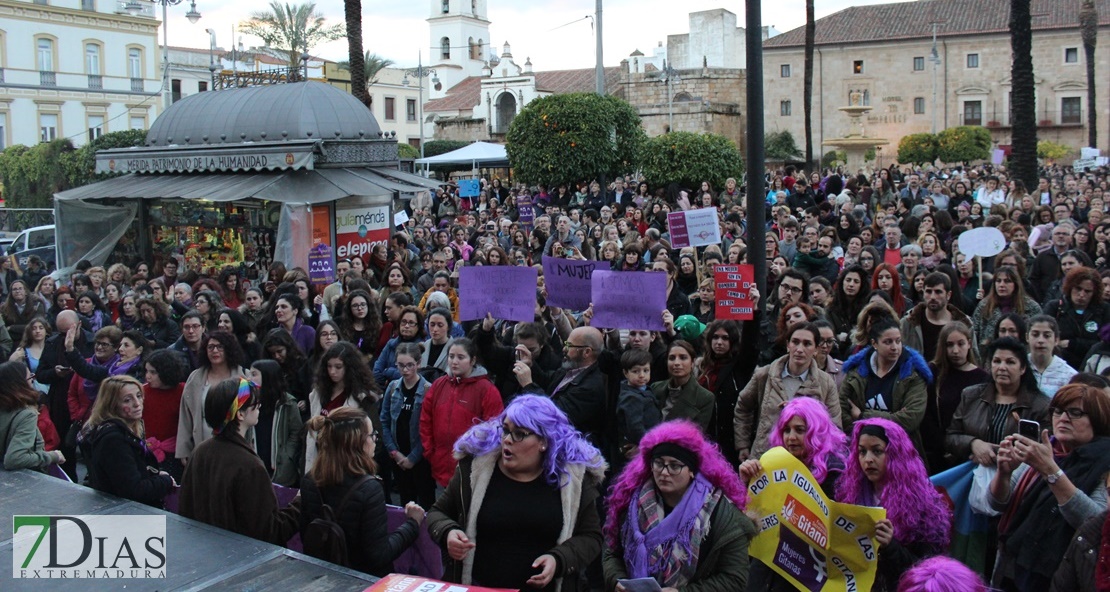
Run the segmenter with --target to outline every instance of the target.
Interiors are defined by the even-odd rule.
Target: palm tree
[[[1098,27],[1098,14],[1094,0],[1082,0],[1079,15],[1079,24],[1085,52],[1087,83],[1087,105],[1088,147],[1097,147],[1097,121],[1095,75],[1095,55]]]
[[[314,3],[296,5],[282,4],[275,0],[271,0],[268,11],[256,11],[252,13],[249,20],[243,24],[242,32],[260,37],[265,45],[287,53],[290,67],[297,67],[300,63],[301,52],[307,52],[317,44],[342,38],[345,34],[345,28],[342,24],[328,25],[322,13],[317,12]]]
[[[370,52],[366,51],[362,60],[364,65],[363,69],[367,87],[372,86],[378,82],[378,74],[384,69],[394,65],[393,61]],[[350,63],[347,61],[339,61],[337,67],[346,70],[350,68]]]
[[[815,43],[815,33],[814,0],[806,0],[805,48],[804,69],[804,126],[806,167],[811,166],[813,162],[812,106],[813,102],[813,62]]]
[[[1037,157],[1037,134],[1035,108],[1035,83],[1032,56],[1032,40],[1030,0],[1011,0],[1010,28],[1012,52],[1012,137],[1011,168],[1013,178],[1022,180],[1027,187],[1036,187],[1038,180]]]
[[[370,107],[370,99],[367,87],[366,73],[364,63],[362,36],[361,0],[344,0],[344,6],[348,46],[348,69],[351,81],[351,91],[355,98],[368,107]]]

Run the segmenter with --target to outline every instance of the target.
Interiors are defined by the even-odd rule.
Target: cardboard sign
[[[750,556],[760,560],[800,590],[828,592],[846,592],[850,590],[870,590],[874,583],[878,559],[878,545],[874,538],[876,522],[887,517],[884,509],[837,503],[827,497],[807,467],[782,447],[774,447],[759,459],[764,470],[754,477],[748,487],[749,501],[746,513],[755,519],[758,531],[750,546]]]
[[[982,227],[967,231],[959,235],[959,251],[967,256],[993,257],[1006,248],[1006,239],[1004,235],[999,229],[992,227]]]
[[[673,248],[678,249],[686,247],[697,247],[721,243],[720,226],[716,209],[710,208],[705,208],[668,213],[668,225],[670,241]]]
[[[750,320],[754,319],[754,304],[750,296],[750,292],[753,287],[757,287],[754,276],[754,265],[742,264],[744,265],[720,265],[714,267],[715,297],[715,319]]]
[[[409,217],[407,213],[403,208],[394,214],[394,226],[402,226],[409,221]]]
[[[332,250],[328,245],[320,243],[314,246],[310,251],[308,255],[308,269],[310,282],[314,285],[326,285],[336,281],[334,266],[332,255]]]
[[[662,318],[662,313],[666,308],[666,274],[658,272],[622,272],[594,270],[591,280],[591,298],[594,308],[594,315],[590,325],[601,328],[630,329],[660,331],[665,329]]]
[[[363,592],[515,592],[508,589],[483,587],[471,585],[464,585],[448,583],[419,576],[391,573],[379,580]]]
[[[547,296],[546,303],[551,306],[579,311],[588,308],[591,301],[591,278],[599,262],[565,259],[548,256],[542,259]]]
[[[502,266],[468,266],[461,269],[459,273],[459,320],[483,319],[489,312],[495,319],[531,322],[535,320],[536,293],[538,272],[532,267]]]
[[[458,181],[458,192],[459,197],[478,197],[480,192],[480,183],[478,179],[465,179]]]

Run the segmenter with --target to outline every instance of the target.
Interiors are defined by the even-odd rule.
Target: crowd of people
[[[502,588],[624,591],[627,579],[652,578],[665,590],[785,590],[787,580],[747,552],[758,527],[746,513],[746,484],[760,474],[762,453],[779,445],[805,464],[829,499],[887,510],[871,534],[879,545],[875,590],[922,590],[928,582],[951,581],[953,590],[1110,590],[1110,523],[1107,519],[1110,434],[1110,219],[1106,219],[1108,173],[1048,166],[1033,189],[995,166],[918,169],[894,166],[854,175],[833,169],[809,174],[790,167],[767,172],[765,252],[769,277],[752,321],[715,318],[714,266],[746,263],[750,249],[746,198],[739,184],[653,187],[631,175],[611,183],[526,187],[483,181],[479,197],[461,198],[450,184],[405,203],[410,220],[364,256],[335,262],[336,282],[314,286],[303,266],[274,264],[253,282],[239,266],[206,278],[173,259],[80,266],[65,279],[20,270],[7,258],[0,279],[0,441],[4,469],[59,467],[95,489],[155,506],[176,491],[182,515],[279,545],[329,519],[341,526],[347,544],[343,564],[379,576],[417,538],[422,522],[445,554],[447,580]],[[593,311],[549,307],[542,265],[544,257],[591,260],[611,270],[667,274],[663,331],[593,325]],[[462,266],[534,266],[540,271],[533,322],[460,318],[458,276]],[[952,512],[928,478],[970,460],[987,476],[971,505],[990,517],[989,547],[978,575],[947,556],[953,536]],[[671,247],[666,214],[693,207],[717,210],[723,242],[696,249]],[[1005,249],[991,258],[968,257],[958,248],[963,232],[993,226],[1006,237]],[[403,503],[406,522],[389,531],[385,504]],[[272,484],[301,490],[291,505],[279,506]],[[531,222],[517,213],[524,202],[533,206]]]

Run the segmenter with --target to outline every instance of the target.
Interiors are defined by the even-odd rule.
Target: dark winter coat
[[[851,434],[855,421],[850,413],[853,402],[861,412],[859,419],[880,418],[887,419],[900,425],[909,435],[922,459],[926,458],[919,429],[927,407],[927,386],[933,382],[933,375],[924,358],[915,350],[905,347],[902,355],[893,371],[898,373],[894,389],[890,397],[891,411],[866,409],[866,397],[867,383],[872,374],[870,358],[874,350],[870,345],[848,359],[842,368],[846,375],[840,390],[840,400],[845,431]]]
[[[168,475],[160,475],[156,467],[158,463],[142,439],[131,431],[120,419],[110,419],[94,427],[86,427],[79,438],[80,447],[88,465],[87,483],[93,489],[156,507],[163,508],[163,498],[172,491],[173,479]]]

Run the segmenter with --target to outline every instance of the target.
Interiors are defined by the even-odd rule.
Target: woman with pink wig
[[[959,561],[948,557],[936,556],[924,560],[915,565],[901,577],[897,588],[898,592],[988,592],[988,589],[979,575]]]
[[[685,419],[663,423],[646,433],[640,442],[639,455],[632,459],[611,487],[607,503],[603,565],[607,591],[625,592],[618,579],[654,578],[665,592],[674,592],[679,589],[744,590],[748,579],[748,546],[756,531],[754,523],[742,513],[746,503],[745,490],[731,465],[695,424]]]
[[[799,396],[785,405],[768,439],[771,447],[781,446],[807,466],[827,496],[833,498],[836,482],[846,466],[847,437],[833,422],[823,403],[811,397]],[[793,586],[757,559],[752,563],[748,591],[792,591]],[[740,478],[748,484],[763,468],[758,459],[748,459],[739,468]]]
[[[878,571],[872,591],[895,590],[899,579],[904,572],[923,558],[943,554],[949,545],[952,522],[951,511],[939,492],[930,483],[923,463],[905,430],[897,424],[886,419],[872,418],[856,422],[849,450],[855,451],[856,461],[850,462],[837,484],[837,502],[886,508],[887,518],[876,523],[875,538],[879,545]]]

